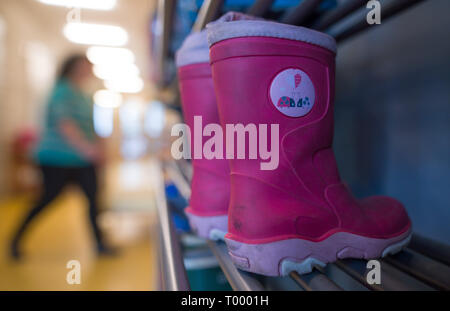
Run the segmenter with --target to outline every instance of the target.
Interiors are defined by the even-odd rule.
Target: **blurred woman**
[[[68,183],[75,183],[80,187],[88,199],[89,205],[89,218],[96,242],[98,254],[110,254],[111,250],[105,246],[97,222],[97,180],[96,167],[102,159],[102,152],[95,133],[93,123],[93,104],[90,98],[82,92],[83,86],[92,78],[92,65],[84,55],[75,55],[70,57],[64,62],[47,106],[44,132],[35,153],[35,158],[42,172],[43,180],[43,190],[41,196],[29,213],[14,236],[11,245],[11,255],[16,259],[20,258],[21,254],[19,245],[22,237],[29,225],[61,192]]]

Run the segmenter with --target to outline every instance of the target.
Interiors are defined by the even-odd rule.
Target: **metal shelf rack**
[[[339,44],[363,31],[375,27],[367,23],[365,15],[360,17],[345,27],[335,32],[333,27],[350,17],[354,13],[365,6],[368,1],[360,0],[347,0],[340,3],[337,7],[314,18],[314,13],[323,0],[301,0],[299,4],[286,10],[278,19],[279,22],[296,25],[305,26],[328,33],[334,37]],[[170,22],[174,17],[177,0],[158,0],[157,13],[157,24],[162,30],[156,39],[157,62],[156,66],[160,76],[164,78],[159,83],[159,87],[163,88],[170,86],[174,92],[178,92],[176,83],[171,83],[174,81],[166,81],[167,73],[169,69],[168,63],[171,61],[168,49],[172,36],[172,25]],[[200,31],[210,22],[224,13],[223,9],[225,0],[205,0],[200,9],[191,31]],[[381,15],[384,22],[389,19],[426,0],[393,0],[381,6]],[[270,15],[274,0],[255,0],[253,5],[248,8],[245,13],[261,17],[266,17]]]
[[[239,270],[232,263],[224,243],[210,241],[206,242],[216,257],[229,283],[234,290],[245,291],[274,290],[300,290],[309,291],[326,290],[333,291],[358,289],[375,291],[394,290],[450,290],[450,247],[417,235],[413,235],[412,241],[406,250],[396,255],[380,260],[383,274],[382,286],[366,282],[366,262],[362,260],[340,260],[332,264],[327,265],[326,269],[316,269],[311,273],[302,276],[293,271],[288,277],[280,278],[264,277]],[[174,229],[164,196],[162,173],[166,174],[187,199],[190,194],[189,185],[192,169],[189,163],[183,160],[165,163],[160,167],[161,181],[157,191],[159,218],[160,216],[162,289],[175,290],[190,290],[184,267],[179,238]],[[322,1],[319,0],[303,0],[298,5],[287,10],[279,18],[280,22],[297,25],[304,25],[333,35],[339,45],[358,34],[373,27],[366,22],[365,16],[348,23],[336,31],[334,27],[344,21],[349,20],[352,15],[363,8],[367,2],[363,0],[347,0],[339,3],[337,7],[313,18],[313,13]],[[169,59],[168,48],[171,37],[171,27],[169,20],[173,16],[177,0],[158,0],[157,22],[164,28],[157,41],[158,59],[158,67],[162,74]],[[199,31],[208,23],[223,13],[224,0],[204,0],[192,30]],[[381,14],[384,22],[425,0],[393,0],[381,7]],[[245,13],[263,17],[270,15],[274,0],[255,0]],[[175,83],[168,83],[162,86],[172,85],[174,93],[178,91]]]

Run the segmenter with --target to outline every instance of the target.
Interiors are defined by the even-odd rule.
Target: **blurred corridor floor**
[[[32,203],[32,199],[28,196],[19,197],[0,202],[0,290],[155,290],[157,285],[157,272],[156,268],[157,260],[157,246],[151,232],[155,217],[151,211],[116,211],[112,210],[102,215],[100,225],[107,234],[108,241],[120,250],[117,255],[112,257],[97,257],[94,248],[93,240],[87,218],[87,203],[79,192],[73,189],[67,189],[37,220],[30,228],[22,243],[24,254],[23,260],[15,263],[9,256],[9,242],[12,233],[17,227]],[[81,267],[81,285],[69,285],[65,279],[69,270],[66,266],[69,260],[79,260]]]

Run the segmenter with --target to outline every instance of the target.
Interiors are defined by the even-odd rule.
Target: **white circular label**
[[[315,91],[313,83],[307,74],[300,69],[290,68],[278,73],[276,77],[273,80],[270,87],[270,97],[273,105],[283,114],[292,117],[300,117],[306,115],[312,108],[315,102]]]

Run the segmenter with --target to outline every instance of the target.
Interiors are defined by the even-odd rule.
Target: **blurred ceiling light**
[[[119,107],[122,103],[122,95],[116,92],[115,92],[108,90],[98,90],[94,95],[94,103],[99,106],[101,107],[112,108]]]
[[[37,0],[44,4],[50,5],[63,6],[73,8],[91,9],[96,10],[109,10],[113,9],[116,5],[117,1],[115,0]]]
[[[166,114],[164,106],[162,102],[154,100],[156,101],[152,101],[148,107],[145,115],[144,128],[148,136],[153,137],[151,138],[156,138],[160,137],[164,129],[166,121]]]
[[[110,136],[113,132],[114,126],[114,108],[107,107],[103,107],[98,105],[94,105],[93,113],[93,117],[94,129],[98,136],[106,138]]]
[[[105,80],[104,83],[105,87],[109,90],[114,92],[123,93],[138,93],[142,90],[144,86],[144,82],[143,81],[140,77],[136,77],[132,78],[124,77],[125,78],[120,78],[109,80]]]
[[[124,137],[136,137],[142,135],[142,122],[144,113],[145,102],[141,98],[137,97],[132,97],[125,100],[123,104],[119,110],[119,117],[121,129]]]
[[[117,46],[121,46],[127,43],[128,39],[128,34],[122,27],[110,25],[93,24],[74,22],[65,24],[63,32],[67,39],[75,43],[83,44],[96,45]]]
[[[125,48],[110,47],[92,46],[94,47],[89,47],[86,54],[90,62],[94,64],[110,64],[114,65],[119,63],[122,64],[127,64],[134,63],[135,59],[134,53],[130,50]]]
[[[93,68],[94,75],[100,79],[107,80],[121,79],[130,78],[134,78],[138,77],[140,72],[138,68],[135,64],[122,64],[116,65],[96,64]]]

